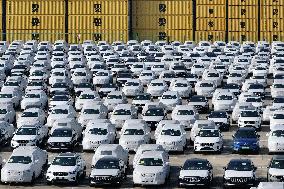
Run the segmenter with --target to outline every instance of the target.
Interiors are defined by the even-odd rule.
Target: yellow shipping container
[[[264,40],[269,42],[276,41],[282,41],[284,40],[284,36],[283,32],[261,32],[260,35],[260,40]]]
[[[187,40],[193,40],[192,31],[193,30],[134,30],[134,39],[140,40],[140,41],[148,39],[153,41],[162,40],[174,41],[176,40],[182,42],[186,41]]]
[[[128,31],[126,30],[84,30],[69,30],[68,37],[68,42],[71,43],[81,43],[85,40],[92,40],[97,41],[104,40],[110,42],[116,41],[120,40],[126,42],[128,41]],[[78,36],[80,33],[80,40],[79,42]]]
[[[258,27],[257,26],[258,24],[257,19],[229,19],[228,24],[228,28],[229,26],[228,30],[229,32],[232,31],[257,31]]]
[[[262,32],[268,31],[266,32],[276,31],[283,32],[284,24],[284,18],[282,19],[261,19],[260,22],[260,31],[264,31]]]
[[[193,14],[192,5],[192,0],[133,0],[133,15],[156,15],[160,14],[175,15],[189,15]]]
[[[260,13],[262,19],[263,18],[284,18],[284,5],[283,7],[279,6],[261,6],[260,9],[261,15]]]
[[[201,17],[206,18],[216,18],[220,17],[225,18],[226,16],[226,8],[225,4],[223,5],[198,5],[196,8],[196,17],[199,18]]]
[[[255,32],[229,32],[228,35],[228,40],[231,41],[241,41],[239,42],[246,41],[252,41],[257,42],[258,40],[258,33],[257,31]]]
[[[192,29],[192,17],[190,16],[181,16],[177,15],[173,16],[168,16],[164,15],[158,16],[146,16],[142,15],[144,16],[134,16],[133,19],[133,28],[136,29]]]
[[[13,16],[10,15],[6,17],[6,24],[7,30],[11,30],[20,29],[18,30],[34,29],[49,30],[51,29],[64,30],[65,26],[65,17],[63,16],[52,16],[40,15],[28,16],[30,15],[20,16],[19,15]]]
[[[256,6],[229,6],[228,10],[228,14],[229,18],[258,18],[258,7]]]
[[[53,41],[58,40],[65,39],[65,35],[63,30],[23,30],[7,30],[7,41],[13,42],[11,41],[16,40],[25,40],[23,41],[31,40],[48,41],[55,42]]]
[[[71,30],[90,30],[95,29],[114,30],[127,30],[128,28],[128,17],[126,16],[119,16],[99,15],[90,15],[86,16],[78,15],[68,16],[68,29]]]
[[[226,4],[226,0],[197,0],[196,3],[198,5],[225,5]]]
[[[284,1],[282,0],[261,0],[261,5],[272,5],[283,6],[284,5]]]
[[[126,0],[68,0],[68,15],[98,15],[102,14],[103,15],[127,15],[128,13],[128,1]]]
[[[198,18],[196,21],[196,30],[199,31],[225,31],[226,29],[226,19],[224,18]]]
[[[229,6],[232,5],[236,5],[238,6],[243,5],[258,5],[258,0],[228,0],[228,4]]]
[[[64,15],[65,13],[65,4],[64,0],[7,0],[6,11],[8,16],[9,15]]]
[[[225,31],[196,31],[195,33],[196,37],[196,40],[197,42],[202,41],[225,41],[225,37],[226,35]]]

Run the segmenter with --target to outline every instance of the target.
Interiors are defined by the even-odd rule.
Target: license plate
[[[249,147],[242,147],[242,149],[249,149]]]

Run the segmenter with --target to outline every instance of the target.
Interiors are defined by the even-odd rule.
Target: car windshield
[[[131,111],[126,109],[118,109],[116,110],[115,110],[113,114],[116,115],[131,115]]]
[[[38,112],[23,112],[21,116],[22,117],[38,117]]]
[[[54,101],[68,101],[69,100],[68,96],[64,95],[56,95],[51,99]]]
[[[182,169],[185,170],[208,170],[208,163],[205,161],[186,161]]]
[[[32,162],[32,158],[29,156],[12,156],[8,161],[8,163],[13,163],[26,164],[30,164]]]
[[[273,119],[284,119],[284,114],[274,114],[273,117]]]
[[[95,135],[107,135],[108,132],[107,129],[103,128],[93,128],[89,130],[88,133]]]
[[[162,99],[177,99],[177,96],[175,95],[164,95],[163,94]]]
[[[231,161],[228,165],[227,170],[231,170],[242,171],[252,171],[252,167],[251,163],[243,161]]]
[[[271,165],[270,163],[270,168],[280,169],[284,169],[284,160],[280,159],[279,160],[275,159],[277,160],[272,160]]]
[[[74,157],[62,157],[58,156],[57,158],[56,156],[52,163],[52,165],[67,166],[75,166],[76,164],[76,158]]]
[[[114,159],[100,159],[100,161],[99,159],[95,165],[95,169],[119,169],[119,161]]]
[[[0,114],[6,114],[7,112],[7,110],[5,109],[0,109]]]
[[[241,113],[241,117],[259,117],[259,113],[256,111],[242,111]]]
[[[187,87],[189,86],[185,83],[175,83],[175,87]]]
[[[95,95],[89,94],[82,94],[80,97],[80,99],[95,99]]]
[[[198,134],[198,136],[203,137],[219,137],[219,131],[217,130],[200,130]]]
[[[234,98],[232,96],[226,95],[220,95],[217,100],[231,100]]]
[[[164,116],[164,112],[163,109],[157,108],[152,108],[154,109],[150,109],[146,111],[145,116]]]
[[[52,114],[68,114],[68,109],[54,109],[53,111],[52,109]]]
[[[108,95],[107,98],[110,99],[122,99],[122,96],[120,95]]]
[[[161,131],[161,135],[176,136],[181,136],[181,131],[179,130],[170,129],[166,129]]]
[[[246,99],[246,102],[262,102],[262,99],[260,98],[250,98],[250,97]]]
[[[257,138],[256,133],[255,131],[251,130],[238,130],[235,135],[236,138]]]
[[[139,83],[137,82],[127,82],[126,81],[125,86],[139,86]]]
[[[202,83],[201,82],[200,87],[212,87],[215,86],[211,83]]]
[[[208,73],[208,77],[219,77],[219,73]]]
[[[201,96],[193,96],[190,100],[190,102],[205,102],[205,97]]]
[[[136,95],[134,98],[134,100],[150,100],[151,98],[151,96],[149,95]]]
[[[83,112],[83,114],[100,114],[100,110],[98,109],[84,109]]]
[[[284,137],[284,130],[275,130],[277,131],[273,131],[271,135],[273,136],[280,137]]]
[[[209,118],[227,118],[227,114],[224,112],[212,112],[209,116]]]
[[[71,137],[72,135],[72,130],[70,129],[56,129],[56,131],[55,129],[51,135],[51,137]]]
[[[194,111],[192,110],[178,110],[177,115],[194,115]]]
[[[16,133],[16,135],[37,135],[37,129],[35,128],[19,128]]]
[[[159,158],[143,158],[139,160],[139,165],[146,166],[163,166],[163,160]]]
[[[11,94],[0,94],[0,98],[12,98],[14,96]]]
[[[126,129],[123,134],[124,135],[144,135],[144,133],[143,129]]]
[[[26,96],[24,97],[29,98],[40,98],[40,95],[38,94],[26,94]]]

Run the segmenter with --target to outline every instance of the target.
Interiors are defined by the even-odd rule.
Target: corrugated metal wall
[[[3,0],[0,4],[0,30],[4,33],[0,38],[5,37],[7,32],[7,40],[11,41],[17,39],[29,39],[48,40],[53,41],[57,39],[65,39],[72,43],[76,43],[81,42],[86,39],[115,41],[118,40],[126,41],[131,38],[142,40],[146,39],[159,40],[179,40],[183,41],[188,40],[207,40],[211,41],[222,40],[252,41],[263,40],[271,41],[276,40],[284,40],[284,0]]]
[[[183,41],[188,40],[192,40],[193,38],[192,33],[193,35],[193,7],[192,0],[133,0],[133,10],[132,14],[133,20],[132,24],[133,28],[133,38],[141,40],[147,39],[156,40],[179,40]]]
[[[97,41],[101,40],[105,40],[112,41],[121,40],[126,42],[128,39],[128,0],[68,0],[68,34],[69,32],[68,42],[75,43],[79,42],[76,36],[80,35],[80,42],[87,39]]]
[[[196,3],[196,38],[194,38],[198,41],[206,40],[210,41],[214,41],[219,40],[225,41],[226,23],[226,5],[225,0],[219,0],[215,1],[209,0],[197,0]]]
[[[260,16],[261,14],[260,21],[260,39],[263,40],[271,41],[284,40],[284,36],[283,32],[284,26],[284,1],[266,0],[261,0],[260,5]]]
[[[228,3],[228,40],[247,41],[247,40],[252,41],[257,41],[258,37],[258,21],[259,17],[258,4],[258,0],[229,0]]]
[[[18,39],[29,39],[46,40],[48,39],[52,41],[56,39],[64,39],[65,27],[65,4],[64,0],[34,0],[30,1],[24,0],[6,0],[6,26],[7,40],[12,41]]]

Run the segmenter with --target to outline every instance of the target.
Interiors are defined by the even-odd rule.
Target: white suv
[[[141,155],[138,161],[138,165],[135,166],[133,173],[133,179],[134,185],[161,185],[165,184],[166,181],[169,176],[170,170],[170,166],[168,156],[165,152],[161,151],[148,151],[141,154]]]
[[[43,169],[47,166],[48,156],[47,152],[42,150],[37,147],[31,146],[26,146],[24,147],[19,147],[13,150],[13,152],[7,162],[4,166],[1,171],[1,182],[8,183],[33,183],[37,177],[38,178],[41,175],[43,175]]]
[[[55,157],[52,162],[47,171],[46,178],[48,184],[51,184],[55,182],[60,182],[64,181],[77,184],[80,182],[80,179],[84,178],[86,174],[86,164],[82,157],[79,154],[75,153],[62,153]]]
[[[211,151],[221,153],[221,152],[223,148],[223,137],[219,130],[220,129],[213,129],[203,128],[205,129],[201,129],[195,138],[194,145],[194,152]]]

